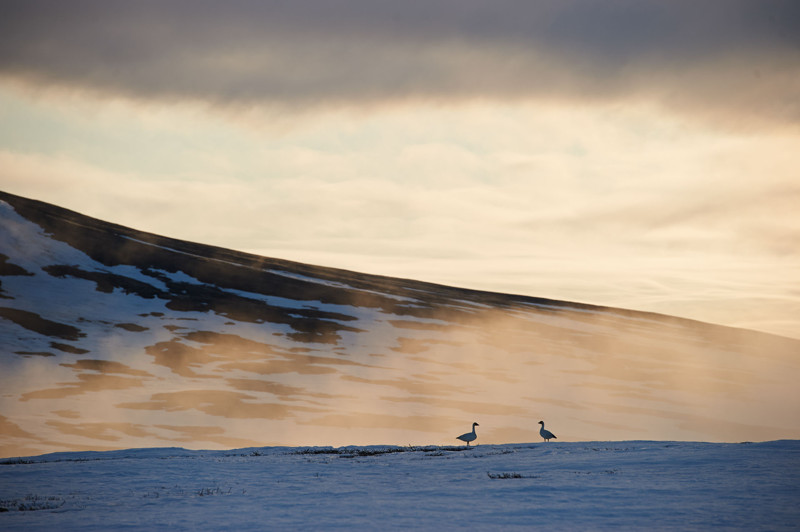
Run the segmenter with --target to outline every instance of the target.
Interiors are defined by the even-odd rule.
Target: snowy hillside
[[[49,452],[178,446],[197,449],[225,449],[271,445],[450,445],[477,420],[479,445],[539,441],[537,421],[545,419],[560,441],[649,439],[653,440],[758,441],[800,437],[800,341],[665,316],[527,297],[481,292],[300,264],[170,239],[99,221],[50,205],[0,192],[0,457],[24,456]]]
[[[4,530],[295,530],[316,529],[425,530],[486,529],[518,530],[797,530],[800,518],[800,442],[788,441],[742,444],[631,441],[620,442],[546,443],[467,447],[254,448],[231,451],[188,451],[181,449],[147,449],[93,453],[63,453],[23,460],[0,460],[0,527]]]

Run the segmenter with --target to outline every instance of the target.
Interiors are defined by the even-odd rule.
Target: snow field
[[[173,530],[420,529],[471,527],[478,530],[501,529],[617,530],[621,529],[702,530],[795,530],[800,520],[800,441],[732,444],[632,441],[481,445],[471,448],[441,447],[255,448],[227,451],[189,451],[182,449],[141,449],[95,453],[63,453],[19,460],[4,460],[0,468],[0,509],[0,528],[7,530],[72,530],[169,529]]]

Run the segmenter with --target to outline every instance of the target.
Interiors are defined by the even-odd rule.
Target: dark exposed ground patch
[[[97,291],[111,293],[116,289],[148,299],[156,298],[166,300],[166,307],[173,311],[184,312],[212,312],[241,322],[286,324],[295,331],[291,337],[296,341],[334,344],[339,340],[341,332],[362,332],[362,330],[338,323],[352,321],[358,318],[346,314],[309,308],[286,308],[270,305],[264,301],[240,295],[214,285],[172,281],[166,276],[148,269],[143,272],[157,278],[167,286],[167,291],[137,280],[108,272],[88,271],[73,265],[50,265],[42,269],[54,277],[71,277],[95,282]],[[131,331],[141,332],[148,329],[132,324],[117,324],[116,326]]]
[[[40,399],[57,401],[65,398],[77,396],[92,392],[112,391],[142,389],[146,377],[135,376],[131,377],[126,374],[120,375],[118,371],[111,373],[101,373],[96,370],[89,372],[81,372],[76,375],[76,380],[72,382],[56,383],[56,387],[35,390],[23,393],[18,397],[21,402]],[[83,369],[79,366],[73,369],[80,371]]]
[[[335,343],[339,338],[338,333],[343,331],[360,332],[359,329],[340,324],[339,321],[355,321],[356,317],[340,313],[308,308],[292,309],[274,306],[260,300],[243,296],[220,288],[214,285],[169,282],[170,293],[165,295],[171,300],[165,305],[171,310],[187,312],[191,311],[202,312],[211,311],[228,318],[244,322],[286,324],[299,334],[297,340],[302,340],[307,337],[312,341]]]
[[[154,363],[168,368],[176,374],[193,378],[210,378],[215,375],[206,373],[214,364],[219,364],[215,368],[227,371],[237,370],[260,375],[267,375],[287,373],[310,374],[336,373],[344,366],[370,367],[340,356],[311,355],[303,349],[285,349],[278,346],[246,339],[235,335],[217,333],[209,331],[188,332],[184,338],[203,345],[198,346],[188,345],[177,338],[167,341],[158,342],[145,348],[145,352],[154,358]]]
[[[119,323],[114,325],[115,327],[123,329],[132,332],[143,332],[149,330],[149,328],[132,323]]]
[[[80,355],[81,354],[85,354],[89,352],[89,350],[66,344],[55,342],[51,342],[50,345],[51,348],[55,349],[72,354]]]
[[[9,257],[3,254],[0,254],[0,276],[33,276],[34,274],[15,264],[8,262]]]
[[[105,374],[120,374],[141,377],[152,377],[152,374],[145,371],[132,368],[125,364],[115,361],[92,359],[82,359],[70,364],[61,364],[61,366],[82,371],[93,371]]]
[[[51,275],[58,278],[71,277],[92,281],[96,283],[96,290],[105,293],[112,293],[114,289],[120,289],[127,294],[134,294],[140,297],[150,299],[154,298],[160,295],[162,291],[153,286],[138,280],[108,272],[88,271],[82,269],[76,266],[66,265],[52,265],[41,268],[46,272]]]
[[[86,336],[78,328],[68,325],[48,320],[35,313],[22,310],[5,307],[0,307],[0,317],[7,319],[26,329],[46,336],[57,337],[62,339],[75,341]]]

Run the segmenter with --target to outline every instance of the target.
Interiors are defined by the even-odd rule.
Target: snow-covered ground
[[[798,530],[800,520],[800,440],[782,441],[732,444],[649,441],[538,443],[460,447],[355,447],[341,448],[273,447],[218,451],[190,451],[178,448],[142,449],[102,452],[63,453],[0,461],[0,509],[0,530],[282,530],[311,529],[518,529],[593,530],[647,529],[694,530]]]

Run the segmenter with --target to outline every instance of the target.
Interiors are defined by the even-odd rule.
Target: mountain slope
[[[800,372],[800,341],[660,315],[535,298],[482,292],[301,264],[171,239],[100,221],[48,204],[0,192],[0,413],[0,457],[53,451],[174,445],[221,448],[281,444],[408,444],[451,443],[475,421],[480,422],[478,444],[538,440],[538,419],[544,419],[560,439],[693,439],[731,441],[800,438],[800,401],[794,387]]]

